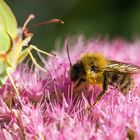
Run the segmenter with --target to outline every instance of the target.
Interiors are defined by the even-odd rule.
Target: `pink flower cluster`
[[[121,94],[118,90],[113,88],[110,86],[102,100],[89,112],[85,109],[91,102],[92,104],[100,91],[99,87],[92,85],[88,89],[84,90],[77,94],[74,94],[73,89],[73,85],[69,77],[69,73],[70,67],[68,58],[65,46],[61,52],[52,52],[56,54],[55,58],[49,58],[46,61],[42,56],[42,62],[44,63],[47,73],[31,68],[29,68],[27,64],[22,64],[12,75],[21,97],[21,102],[16,98],[14,90],[9,80],[0,88],[0,140],[19,140],[23,139],[30,140],[132,140],[134,139],[139,140],[140,138],[140,74],[134,75],[135,83],[134,89],[125,96]],[[73,64],[79,59],[82,54],[89,52],[91,53],[98,52],[102,53],[109,59],[130,63],[140,66],[140,61],[139,57],[140,53],[140,41],[131,42],[127,42],[120,40],[109,41],[105,39],[94,39],[87,41],[82,37],[78,37],[76,41],[72,40],[69,41],[70,56]]]

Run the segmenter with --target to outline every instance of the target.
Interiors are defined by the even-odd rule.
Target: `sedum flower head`
[[[19,90],[21,98],[21,102],[15,97],[15,92],[9,80],[0,88],[0,134],[1,140],[18,140],[22,139],[31,140],[122,140],[126,139],[131,140],[135,139],[138,140],[140,136],[140,85],[139,87],[140,79],[139,75],[134,75],[135,85],[133,90],[128,92],[126,96],[122,94],[116,89],[110,86],[109,87],[105,95],[99,103],[88,113],[85,108],[89,106],[93,102],[100,92],[100,87],[92,85],[87,89],[84,89],[77,93],[74,92],[73,84],[69,77],[70,66],[65,46],[60,52],[53,52],[56,57],[46,59],[42,57],[41,58],[47,70],[47,74],[37,69],[29,68],[27,64],[22,64],[12,75],[18,90]],[[105,39],[94,39],[87,41],[82,37],[78,37],[76,41],[70,40],[69,45],[70,57],[73,64],[79,59],[81,55],[90,52],[90,53],[99,52],[109,59],[130,63],[140,66],[139,51],[140,53],[140,42],[136,41],[132,43],[119,40],[109,41]]]

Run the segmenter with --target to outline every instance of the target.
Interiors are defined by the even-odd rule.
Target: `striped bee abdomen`
[[[108,82],[110,85],[118,87],[121,92],[125,95],[126,95],[128,91],[133,89],[134,83],[134,82],[130,74],[124,73],[113,72],[115,71],[111,72],[107,72],[107,78]]]

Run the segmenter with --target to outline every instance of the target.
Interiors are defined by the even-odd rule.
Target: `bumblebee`
[[[134,80],[132,79],[132,75],[136,73],[140,73],[140,67],[132,64],[115,61],[107,59],[106,57],[99,53],[87,53],[83,55],[80,60],[78,60],[75,64],[71,65],[70,72],[70,78],[71,80],[74,84],[74,88],[78,88],[82,86],[81,85],[85,84],[88,85],[92,84],[96,84],[100,85],[102,89],[100,93],[97,97],[94,102],[94,104],[92,104],[90,108],[94,106],[100,100],[107,90],[109,85],[111,85],[118,88],[123,94],[126,94],[128,91],[133,89],[134,84]]]

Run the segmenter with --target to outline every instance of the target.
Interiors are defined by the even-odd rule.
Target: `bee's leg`
[[[103,89],[97,97],[92,105],[91,104],[89,108],[87,109],[90,110],[101,100],[101,99],[105,93],[108,87],[107,73],[105,71],[103,75],[104,76],[103,83]]]

